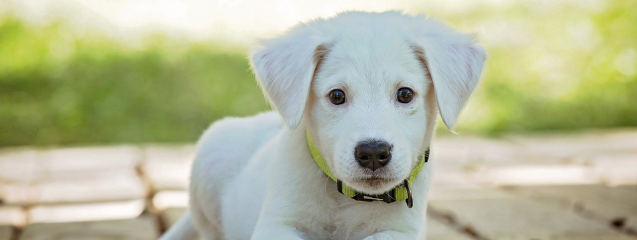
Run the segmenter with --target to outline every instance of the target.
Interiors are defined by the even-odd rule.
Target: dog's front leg
[[[395,231],[383,231],[364,238],[364,240],[403,240],[416,239],[417,237],[417,233],[407,233]]]
[[[299,131],[296,136],[284,134],[276,145],[263,154],[270,159],[267,169],[267,182],[263,204],[259,213],[258,220],[251,238],[253,240],[281,240],[320,239],[327,239],[333,233],[324,229],[330,229],[332,220],[330,216],[330,207],[337,205],[326,193],[326,184],[331,184],[332,189],[336,189],[336,183],[332,182],[318,167],[307,149],[307,145],[305,131]]]
[[[310,201],[305,199],[298,199],[295,194],[303,192],[297,187],[305,185],[299,182],[304,180],[300,177],[293,178],[300,180],[293,184],[286,183],[286,178],[276,175],[268,180],[268,185],[264,203],[252,236],[250,240],[300,240],[305,238],[306,234],[298,230],[312,225],[306,221],[312,218],[305,216],[300,212],[305,209],[307,213],[308,206],[305,206],[298,201]],[[286,169],[284,166],[274,170]],[[307,215],[318,215],[315,213],[310,213]]]
[[[312,219],[307,216],[303,217],[302,213],[296,212],[300,209],[306,209],[308,208],[292,201],[293,198],[275,198],[275,196],[294,196],[290,193],[286,193],[286,188],[280,188],[276,189],[267,189],[272,191],[267,193],[266,199],[253,233],[251,240],[270,240],[274,239],[279,240],[301,240],[307,238],[305,233],[297,229],[302,228],[306,228],[310,224],[305,220]]]

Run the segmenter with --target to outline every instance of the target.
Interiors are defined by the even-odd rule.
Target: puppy
[[[422,16],[409,16],[396,12],[373,13],[347,12],[330,19],[321,19],[299,25],[279,37],[264,41],[251,55],[251,65],[262,89],[276,110],[246,118],[227,118],[214,123],[204,134],[198,144],[198,152],[193,166],[190,189],[190,210],[161,239],[190,239],[198,236],[209,239],[424,239],[427,191],[432,178],[432,160],[428,156],[438,112],[448,128],[452,129],[461,110],[479,81],[486,53],[469,35],[462,34],[433,19]]]

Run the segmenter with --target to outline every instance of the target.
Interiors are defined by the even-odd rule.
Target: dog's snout
[[[391,159],[391,154],[392,146],[386,142],[381,140],[369,140],[367,141],[359,142],[355,148],[355,158],[358,162],[360,166],[370,169],[374,171],[387,165]]]

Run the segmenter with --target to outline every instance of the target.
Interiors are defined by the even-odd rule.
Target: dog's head
[[[307,130],[335,176],[358,191],[373,194],[377,194],[390,190],[407,178],[430,143],[438,110],[448,128],[452,129],[460,112],[479,80],[486,54],[484,50],[475,44],[470,36],[458,33],[439,22],[420,16],[407,16],[397,12],[373,13],[348,12],[326,20],[318,20],[298,26],[280,37],[264,41],[251,57],[252,67],[265,93],[290,128],[296,128],[302,122]]]

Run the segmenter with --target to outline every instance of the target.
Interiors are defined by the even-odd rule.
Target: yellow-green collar
[[[428,161],[429,155],[429,149],[424,153],[415,168],[413,169],[409,178],[404,180],[404,182],[393,189],[385,193],[377,195],[372,195],[358,192],[350,187],[344,184],[338,179],[333,174],[329,168],[325,160],[314,144],[308,132],[306,131],[307,142],[312,156],[319,167],[328,177],[337,183],[338,191],[348,197],[361,201],[383,201],[387,203],[398,201],[406,201],[410,209],[413,205],[413,200],[411,196],[411,185],[418,175],[424,165]]]

